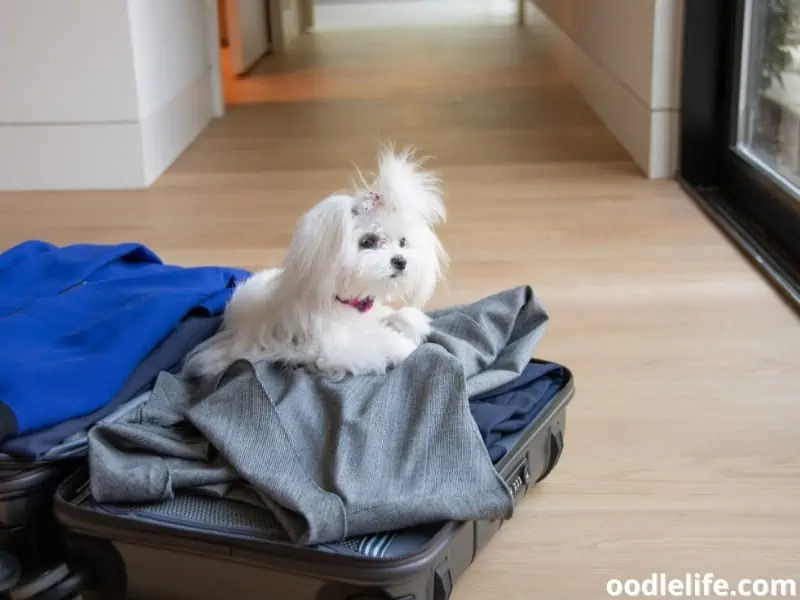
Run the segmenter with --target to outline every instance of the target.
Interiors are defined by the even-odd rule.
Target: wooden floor
[[[212,125],[151,190],[136,192],[0,194],[0,243],[5,246],[36,236],[60,243],[142,241],[171,261],[191,265],[213,263],[255,268],[278,263],[298,214],[327,193],[349,184],[351,161],[369,169],[378,142],[391,139],[420,146],[444,177],[451,220],[441,234],[453,260],[448,284],[437,293],[435,306],[469,301],[509,286],[533,284],[553,319],[537,355],[569,365],[576,375],[577,393],[568,415],[566,449],[558,469],[523,504],[456,587],[455,600],[590,600],[604,597],[608,578],[645,578],[655,572],[675,577],[708,572],[731,579],[798,576],[800,546],[800,323],[673,182],[647,182],[562,76],[544,30],[498,27],[439,31],[319,34],[282,60],[264,63],[249,80],[229,84],[230,114]]]

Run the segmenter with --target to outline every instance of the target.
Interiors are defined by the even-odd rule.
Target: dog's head
[[[302,290],[320,304],[334,300],[374,299],[381,302],[401,301],[421,308],[430,300],[448,258],[433,228],[446,219],[439,178],[424,169],[408,149],[398,154],[389,148],[380,155],[377,175],[369,183],[358,173],[361,180],[353,193],[332,195],[318,204],[302,217],[291,244],[284,264],[286,276],[296,279],[295,288]]]

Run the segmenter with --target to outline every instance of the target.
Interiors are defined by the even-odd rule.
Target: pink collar
[[[357,310],[362,313],[368,312],[372,308],[374,304],[374,299],[370,297],[363,299],[357,299],[345,300],[336,295],[336,300],[344,304],[351,306]]]

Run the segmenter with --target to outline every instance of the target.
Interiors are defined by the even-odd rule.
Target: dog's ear
[[[323,200],[302,216],[295,231],[284,262],[284,277],[296,294],[300,295],[321,307],[333,302],[342,276],[347,274],[346,266],[353,263],[353,255],[357,249],[353,237],[353,200],[350,196],[336,194]]]
[[[423,169],[424,160],[416,158],[414,150],[409,148],[397,153],[391,145],[382,150],[378,159],[378,174],[370,189],[380,196],[381,208],[424,220],[428,225],[432,226],[444,221],[446,217],[440,178],[434,173]]]
[[[409,271],[408,276],[413,278],[413,286],[410,286],[407,300],[409,304],[420,309],[424,308],[431,298],[439,283],[443,278],[449,262],[449,257],[443,245],[433,230],[429,228],[423,228],[416,233],[415,244],[421,251],[413,269]]]

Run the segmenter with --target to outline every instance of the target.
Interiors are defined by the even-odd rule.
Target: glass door
[[[681,161],[678,179],[703,208],[780,288],[800,309],[800,0],[685,0],[681,121]]]
[[[734,148],[752,167],[760,170],[780,185],[793,202],[800,202],[800,29],[798,21],[800,14],[800,0],[748,0],[743,4],[740,71]]]

